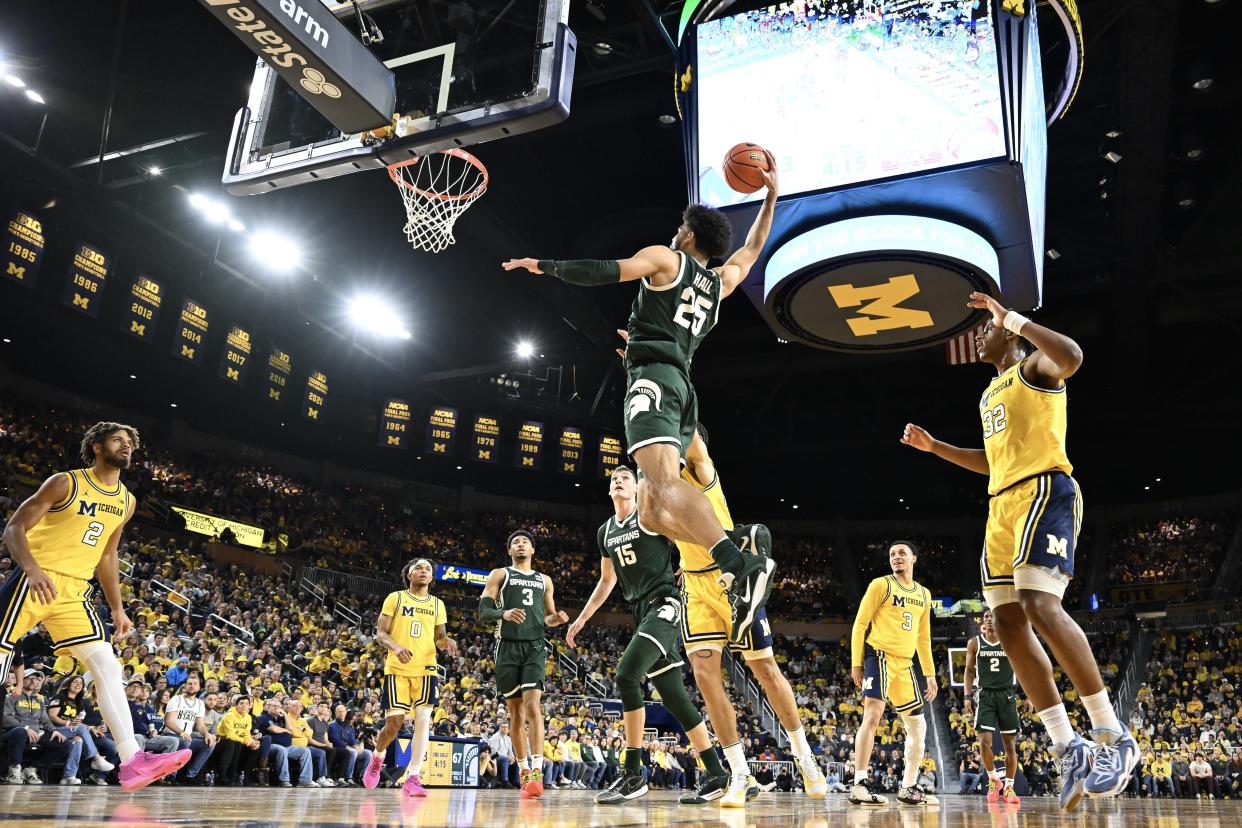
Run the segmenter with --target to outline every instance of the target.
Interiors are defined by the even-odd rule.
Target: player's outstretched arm
[[[504,269],[510,271],[521,268],[535,274],[547,274],[571,284],[583,286],[599,286],[644,279],[659,287],[670,283],[676,278],[681,261],[676,253],[668,247],[651,246],[644,248],[631,257],[618,260],[538,260],[531,258],[511,259],[501,264]]]
[[[1031,321],[1021,314],[1007,309],[987,294],[973,292],[968,307],[988,310],[992,315],[994,324],[1028,340],[1037,350],[1022,365],[1023,378],[1040,387],[1052,389],[1060,388],[1062,382],[1075,374],[1082,364],[1083,354],[1079,345],[1071,338]]]
[[[545,585],[544,595],[545,625],[549,628],[559,626],[568,622],[568,615],[563,611],[558,611],[555,604],[553,583],[548,575],[542,575]]]
[[[36,602],[50,605],[56,598],[57,592],[50,578],[35,561],[29,547],[27,532],[43,519],[51,508],[66,499],[71,491],[68,475],[61,473],[47,478],[37,491],[19,506],[6,526],[2,537],[4,544],[13,560],[23,571]]]
[[[601,567],[599,579],[587,603],[566,632],[566,644],[571,647],[576,646],[574,639],[588,621],[605,602],[615,586],[617,579],[614,567],[611,558],[601,556]]]
[[[932,454],[967,469],[987,476],[990,472],[985,450],[979,449],[960,448],[937,440],[921,427],[907,422],[900,439],[901,443]]]
[[[763,204],[748,233],[745,244],[731,255],[719,271],[722,282],[722,293],[725,298],[744,282],[767,242],[771,227],[779,191],[778,175],[775,158],[768,152],[769,170],[761,173],[768,188]]]

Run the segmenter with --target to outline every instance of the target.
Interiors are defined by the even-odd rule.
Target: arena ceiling
[[[318,427],[251,415],[252,399],[154,349],[38,296],[0,285],[4,365],[103,401],[165,419],[175,398],[179,420],[272,447],[392,472],[458,481],[453,463],[423,468],[373,447],[377,400],[388,395],[583,426],[590,433],[617,429],[621,376],[611,349],[634,292],[629,287],[583,290],[498,269],[509,256],[615,257],[672,237],[686,191],[680,132],[659,119],[674,113],[672,52],[658,25],[673,28],[681,3],[658,0],[601,0],[573,5],[570,22],[581,43],[572,117],[562,126],[480,148],[494,183],[459,224],[457,246],[441,256],[415,255],[403,244],[399,199],[384,174],[362,174],[229,203],[242,223],[292,228],[306,246],[306,268],[286,280],[254,267],[237,240],[206,225],[186,201],[188,192],[218,193],[228,131],[249,86],[251,55],[194,3],[103,0],[75,6],[73,26],[57,4],[7,4],[0,11],[0,53],[47,101],[46,109],[6,104],[0,117],[0,201],[36,210],[55,226],[80,229],[113,248],[123,268],[149,269],[201,299],[222,321],[257,326],[333,378],[328,423]],[[1049,199],[1045,322],[1080,339],[1087,363],[1072,384],[1071,448],[1089,500],[1123,502],[1237,488],[1231,472],[1241,459],[1242,373],[1232,356],[1242,320],[1242,260],[1233,195],[1242,191],[1242,167],[1229,135],[1242,101],[1242,76],[1228,35],[1242,23],[1242,4],[1201,0],[1081,0],[1087,59],[1082,88],[1070,113],[1050,130]],[[747,302],[730,302],[695,364],[703,416],[735,504],[769,517],[951,515],[976,509],[983,482],[897,445],[900,428],[909,419],[954,442],[978,443],[974,405],[988,369],[946,366],[940,348],[876,358],[833,354],[780,344]],[[392,346],[356,336],[341,317],[340,303],[361,286],[384,292],[408,317],[414,338]],[[567,499],[587,497],[565,480],[490,468],[473,475],[478,487]],[[163,145],[95,163],[110,96],[107,150]],[[501,373],[521,379],[520,396],[502,395],[490,380]],[[513,360],[513,345],[523,338],[536,344],[530,364]]]

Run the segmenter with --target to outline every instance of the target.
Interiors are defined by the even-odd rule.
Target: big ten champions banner
[[[219,372],[221,378],[238,385],[243,385],[251,356],[252,344],[250,333],[235,325],[227,334],[224,350],[222,354]]]
[[[110,270],[111,262],[107,254],[91,245],[83,243],[78,245],[71,263],[69,274],[62,300],[67,305],[83,312],[94,318],[98,318],[100,305],[106,280]]]
[[[559,441],[559,455],[558,472],[572,476],[580,474],[582,469],[583,437],[580,429],[571,427],[563,427]]]
[[[541,468],[541,454],[544,435],[544,427],[542,423],[528,421],[522,423],[518,432],[515,465],[520,468],[537,470]]]
[[[179,319],[173,345],[173,353],[197,366],[202,362],[208,327],[208,311],[192,299],[186,298]]]
[[[472,435],[472,457],[477,462],[495,463],[497,459],[498,444],[500,429],[498,419],[487,415],[476,415],[473,426]]]
[[[28,212],[19,210],[9,217],[4,243],[3,270],[5,277],[32,288],[36,279],[46,242],[41,221],[34,215]]]
[[[442,456],[451,456],[453,452],[456,432],[458,425],[458,411],[452,408],[444,407],[435,407],[430,411],[427,433],[426,451],[431,454]]]
[[[274,344],[268,357],[267,398],[275,402],[280,402],[288,385],[292,369],[290,354]]]
[[[393,398],[387,400],[381,413],[380,424],[379,444],[386,447],[403,449],[408,447],[408,435],[411,418],[410,404],[405,400]]]
[[[599,476],[607,478],[611,476],[613,470],[620,464],[623,451],[620,439],[612,435],[603,435],[600,440],[598,462]]]
[[[122,315],[121,324],[122,328],[131,335],[148,342],[153,341],[163,297],[162,292],[162,285],[143,275],[137,275],[131,285],[128,297],[128,306]]]
[[[306,419],[317,422],[321,419],[321,414],[326,401],[326,397],[328,393],[328,381],[326,376],[322,371],[312,370],[308,376],[302,408],[303,415]]]

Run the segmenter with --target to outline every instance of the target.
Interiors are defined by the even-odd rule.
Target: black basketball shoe
[[[643,773],[623,770],[621,775],[606,789],[596,796],[597,804],[623,804],[648,794],[648,788]]]

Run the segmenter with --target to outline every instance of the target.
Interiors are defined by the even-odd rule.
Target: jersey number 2
[[[97,545],[99,539],[105,528],[103,524],[97,521],[93,521],[89,523],[87,531],[85,532],[81,542],[85,544],[93,547]]]
[[[999,672],[999,658],[993,656],[990,660],[990,671],[996,673],[994,672]]]
[[[707,317],[707,313],[714,305],[710,298],[700,295],[691,287],[686,287],[681,294],[682,304],[678,307],[673,320],[681,326],[690,330],[696,336],[703,330]],[[693,323],[689,317],[690,313],[694,316]]]

